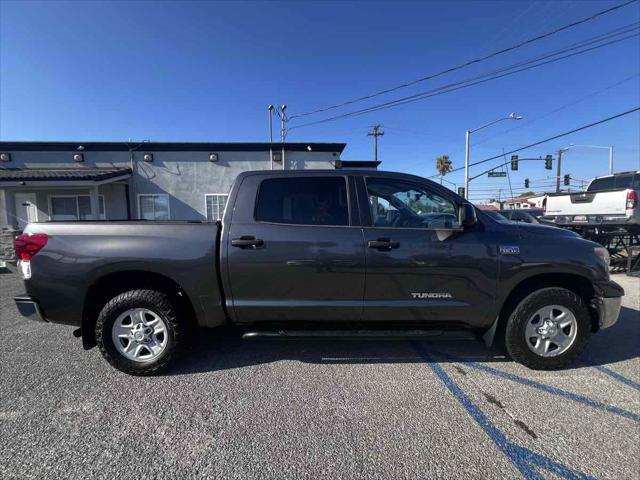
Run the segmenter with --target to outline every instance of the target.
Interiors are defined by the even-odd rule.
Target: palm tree
[[[441,183],[442,181],[442,177],[448,173],[452,170],[452,162],[448,155],[442,155],[436,158],[436,168],[439,173],[441,177]]]

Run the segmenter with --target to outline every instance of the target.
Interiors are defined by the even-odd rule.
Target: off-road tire
[[[551,370],[560,369],[568,365],[583,351],[592,332],[591,327],[591,318],[588,310],[583,300],[572,291],[557,287],[539,289],[525,297],[517,306],[511,314],[507,321],[505,335],[505,347],[512,359],[534,370]],[[548,305],[560,305],[569,309],[576,318],[577,326],[577,332],[576,337],[571,346],[563,353],[554,357],[543,357],[533,352],[526,344],[525,329],[528,321],[539,309]]]
[[[115,368],[130,375],[145,376],[156,374],[166,369],[175,359],[182,349],[182,344],[186,333],[176,315],[176,309],[166,294],[154,290],[136,289],[119,294],[106,303],[100,312],[97,321],[95,331],[97,345],[105,359]],[[167,344],[163,351],[157,358],[143,363],[130,360],[118,352],[113,342],[111,333],[114,322],[120,314],[131,308],[146,308],[151,310],[161,317],[166,326]]]

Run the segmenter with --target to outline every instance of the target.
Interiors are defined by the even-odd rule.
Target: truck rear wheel
[[[590,315],[582,299],[571,291],[563,288],[553,287],[538,290],[525,297],[511,314],[507,322],[505,344],[509,355],[516,361],[532,369],[549,370],[563,368],[578,356],[583,350],[591,334],[591,320]]]
[[[152,375],[168,367],[178,352],[182,332],[173,305],[166,294],[157,291],[140,289],[124,292],[111,299],[101,310],[96,325],[96,341],[103,356],[110,364],[119,370],[132,375]]]

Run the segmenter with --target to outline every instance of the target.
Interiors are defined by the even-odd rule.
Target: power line
[[[603,43],[555,58],[550,58],[560,54],[575,50],[600,41],[637,30],[638,26],[613,34],[609,31],[608,38],[600,38],[603,34],[579,42],[563,49],[551,52],[544,55],[473,77],[412,95],[358,110],[290,127],[288,130],[292,130],[333,121],[345,118],[364,114],[397,106],[440,95],[522,72],[594,50],[638,36],[637,33]]]
[[[629,0],[629,1],[607,9],[598,12],[582,19],[555,29],[551,31],[526,40],[484,56],[465,62],[461,64],[402,84],[367,95],[319,109],[290,116],[290,119],[303,117],[327,111],[380,96],[404,88],[450,73],[514,50],[582,24],[629,5],[636,2],[638,0]]]
[[[529,12],[538,7],[538,3],[536,1],[532,1],[528,4],[527,8],[523,10],[517,15],[509,21],[505,23],[503,28],[499,32],[495,33],[491,39],[483,45],[483,49],[490,46],[497,44],[498,40],[502,40],[502,36],[503,38],[506,32],[513,40],[516,40],[513,29],[513,25],[516,25],[520,19],[525,17]],[[524,38],[526,35],[520,35],[520,38]],[[537,31],[541,31],[544,29],[541,28]],[[531,15],[528,17],[531,18]]]
[[[558,134],[522,147],[517,148],[508,152],[499,154],[489,158],[468,164],[469,166],[473,166],[488,162],[507,155],[509,155],[557,139],[607,122],[630,114],[640,110],[640,106],[595,122],[582,126],[569,131]],[[449,174],[463,169],[466,167],[460,167],[450,171]],[[438,176],[440,174],[429,176],[428,178],[433,178]]]
[[[482,139],[474,143],[475,146],[485,143],[490,140],[511,132],[514,131],[529,127],[536,122],[565,109],[575,105],[583,101],[598,95],[612,89],[637,77],[640,76],[640,73],[637,73],[600,89],[592,92],[578,99],[563,105],[537,117],[532,118],[528,117],[527,122],[505,130],[496,134]]]

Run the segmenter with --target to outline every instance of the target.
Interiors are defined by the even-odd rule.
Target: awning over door
[[[0,187],[23,186],[27,185],[32,186],[93,186],[100,185],[126,179],[131,176],[131,168],[92,168],[58,169],[54,168],[44,169],[16,168],[0,168]]]

